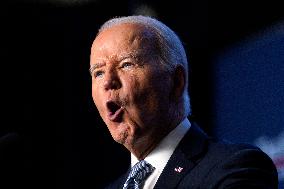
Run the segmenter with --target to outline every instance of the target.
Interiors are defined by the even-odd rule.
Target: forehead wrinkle
[[[120,54],[117,58],[119,62],[120,61],[127,58],[132,58],[136,59],[141,53],[141,51],[137,50],[135,50],[133,51]]]
[[[142,53],[142,51],[138,50],[134,50],[130,52],[125,52],[117,54],[110,55],[105,58],[101,58],[99,59],[101,63],[98,64],[102,64],[106,62],[106,63],[109,62],[119,62],[127,58],[133,58],[135,59],[139,57]]]

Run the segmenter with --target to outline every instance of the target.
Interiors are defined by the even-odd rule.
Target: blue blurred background
[[[90,48],[99,26],[108,19],[117,16],[140,14],[156,17],[174,30],[181,37],[187,52],[191,70],[189,91],[191,95],[193,113],[190,119],[197,122],[209,135],[236,142],[244,142],[257,145],[273,159],[279,172],[280,188],[284,188],[284,43],[284,13],[279,1],[273,0],[269,1],[221,0],[209,2],[208,0],[171,1],[153,0],[124,0],[120,1],[102,0],[25,0],[27,1],[12,0],[2,2],[0,7],[1,29],[1,67],[3,79],[2,92],[4,96],[2,108],[4,113],[0,129],[0,165],[5,176],[0,181],[8,183],[6,188],[28,187],[33,188],[66,188],[70,189],[99,188],[125,171],[130,159],[127,151],[112,140],[92,101],[91,94],[91,80],[88,73]]]

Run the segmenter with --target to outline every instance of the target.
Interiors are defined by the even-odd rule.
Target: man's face
[[[136,142],[149,142],[149,136],[153,136],[163,129],[169,118],[168,113],[170,102],[170,92],[172,84],[170,77],[158,60],[155,46],[153,42],[153,34],[140,25],[128,24],[121,24],[105,30],[99,34],[93,43],[91,51],[90,63],[92,76],[92,96],[100,115],[106,124],[113,138],[118,142],[123,144],[128,148]]]

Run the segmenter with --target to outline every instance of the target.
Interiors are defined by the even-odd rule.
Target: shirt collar
[[[156,169],[160,172],[162,172],[162,171],[166,165],[172,154],[180,141],[189,129],[191,125],[188,119],[186,118],[174,129],[164,138],[162,140],[154,150],[148,154],[146,158],[144,160],[151,164]],[[131,167],[133,167],[139,160],[132,154],[131,155]]]

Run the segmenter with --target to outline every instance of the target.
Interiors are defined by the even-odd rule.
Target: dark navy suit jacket
[[[263,152],[260,149],[250,145],[242,144],[233,144],[221,142],[208,137],[196,124],[192,124],[190,129],[181,141],[170,158],[167,164],[159,178],[154,188],[159,189],[225,189],[274,189],[278,188],[278,179],[276,169],[271,159]],[[108,189],[121,189],[128,175],[129,169],[128,172],[106,187]],[[179,167],[184,168],[179,172],[174,169]]]

